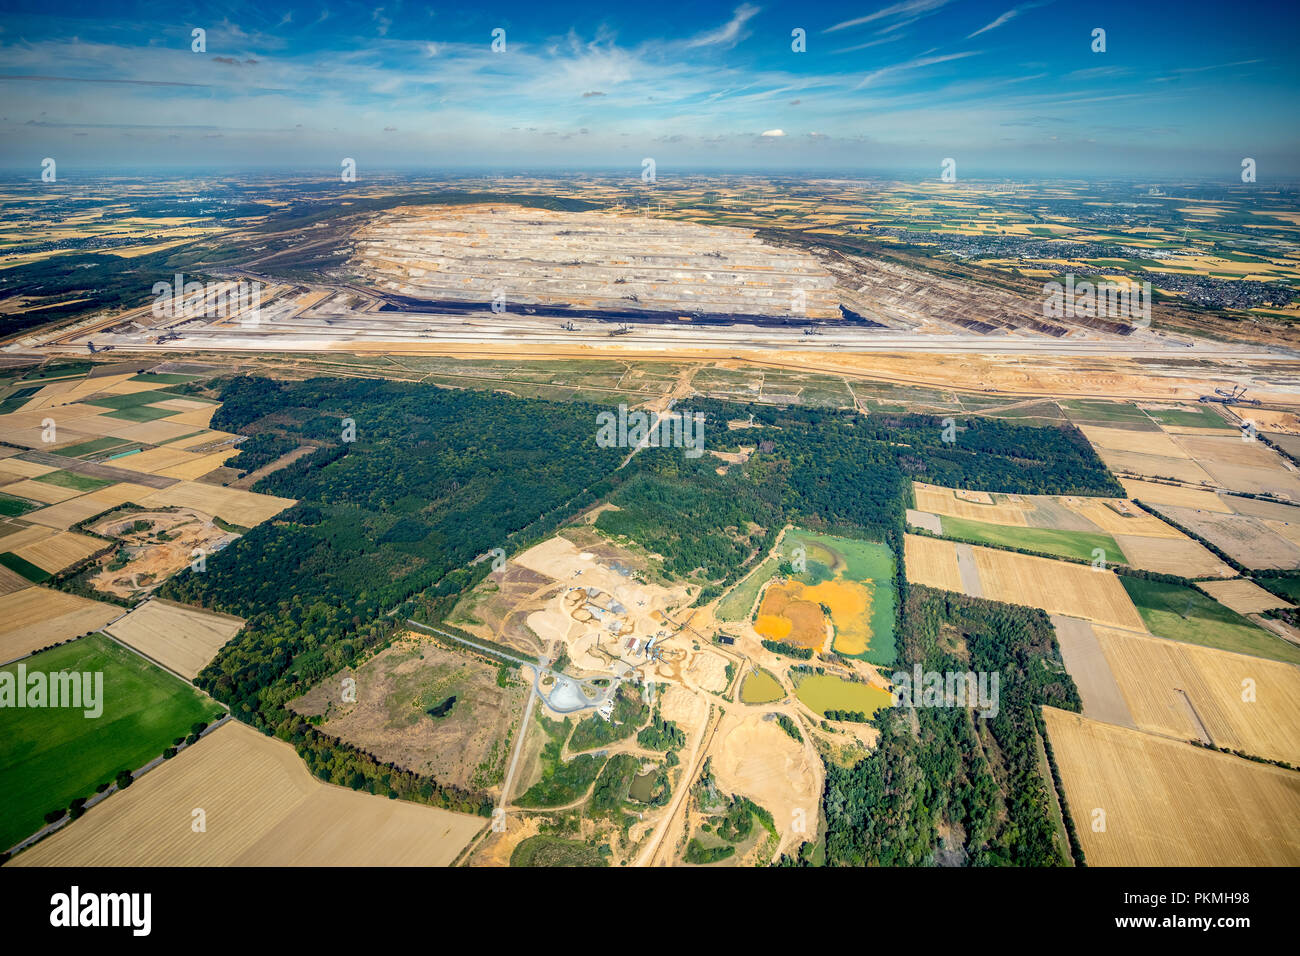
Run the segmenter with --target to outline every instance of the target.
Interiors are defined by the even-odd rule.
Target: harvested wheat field
[[[1300,501],[1300,478],[1286,467],[1278,454],[1259,441],[1244,441],[1238,436],[1179,436],[1178,441],[1197,462],[1221,485],[1234,491],[1256,494],[1269,494],[1285,496]]]
[[[230,447],[220,451],[204,454],[173,466],[160,469],[157,474],[184,480],[194,480],[222,466],[226,460],[239,454],[239,449]]]
[[[1198,748],[1194,745],[1091,720],[1046,706],[1043,711],[1068,803],[1089,866],[1300,866],[1300,773]]]
[[[216,404],[187,411],[169,417],[163,421],[187,426],[207,428],[218,406]]]
[[[1203,538],[1247,568],[1254,569],[1300,569],[1300,547],[1267,525],[1263,519],[1245,515],[1215,513],[1174,506],[1161,506],[1159,510],[1181,526]]]
[[[1220,498],[1214,491],[1194,489],[1175,485],[1121,478],[1119,479],[1130,499],[1141,500],[1150,504],[1179,506],[1221,513],[1232,513],[1233,509]]]
[[[1114,539],[1121,549],[1129,565],[1139,569],[1182,576],[1200,577],[1205,576],[1231,577],[1236,573],[1232,568],[1199,543],[1184,536],[1169,538],[1116,534]]]
[[[765,714],[757,711],[734,712],[729,709],[720,722],[711,751],[712,768],[720,788],[729,793],[746,796],[769,811],[781,836],[780,853],[802,841],[815,839],[824,772],[820,761],[807,741],[800,745],[784,732],[774,720],[765,719]],[[791,833],[796,810],[801,809],[807,832],[803,834]]]
[[[1243,615],[1258,613],[1275,608],[1293,607],[1291,603],[1265,590],[1249,580],[1240,578],[1231,580],[1207,582],[1197,582],[1197,587],[1232,610]]]
[[[1141,618],[1114,572],[1083,565],[981,547],[972,547],[984,597],[1003,602],[1042,608],[1050,613],[1058,613],[1128,629],[1145,632]]]
[[[1109,469],[1119,475],[1135,475],[1160,479],[1168,479],[1195,485],[1214,486],[1215,480],[1198,463],[1190,459],[1157,456],[1098,447],[1098,454]]]
[[[194,453],[165,446],[161,446],[123,457],[112,462],[116,467],[148,474],[160,474],[166,469],[191,462],[200,457]]]
[[[294,499],[285,498],[190,481],[181,481],[162,490],[154,490],[146,501],[136,501],[147,507],[161,507],[170,505],[191,508],[201,513],[215,516],[244,527],[251,527],[267,520],[296,503]]]
[[[13,550],[18,556],[50,573],[56,573],[72,565],[109,546],[108,542],[77,533],[63,531],[50,534],[40,540]]]
[[[70,526],[105,510],[105,506],[88,495],[84,495],[34,511],[24,516],[24,520],[59,530],[67,530]]]
[[[1124,452],[1137,453],[1165,458],[1186,458],[1191,457],[1176,441],[1163,432],[1126,429],[1084,425],[1079,428],[1096,448]]]
[[[957,560],[956,545],[952,542],[909,534],[904,536],[904,562],[907,579],[911,582],[930,587],[959,592],[963,591],[961,576]]]
[[[972,500],[972,493],[913,481],[913,489],[916,500],[916,510],[929,513],[1005,525],[1026,526],[1025,507],[1021,504],[1005,502],[985,504]]]
[[[99,505],[96,514],[127,502],[139,504],[143,499],[158,492],[159,489],[129,482],[120,482],[113,485],[87,494],[82,499],[92,500]]]
[[[121,608],[48,588],[32,586],[0,596],[0,661],[8,661],[48,646],[95,631],[124,612]]]
[[[371,795],[326,784],[311,776],[290,745],[231,721],[44,841],[14,859],[15,866],[447,866],[487,822],[483,818]],[[192,811],[198,807],[206,813],[206,832],[192,832]]]
[[[56,469],[50,466],[28,461],[15,457],[7,457],[0,461],[0,483],[5,484],[50,473]],[[14,449],[14,453],[18,454],[20,450]]]
[[[223,646],[231,640],[243,626],[243,621],[237,617],[192,608],[157,599],[151,599],[108,627],[107,633],[185,678],[192,680]]]
[[[1097,627],[1095,632],[1138,729],[1240,751],[1266,758],[1300,765],[1300,712],[1293,704],[1300,696],[1300,667],[1215,649]]]
[[[6,567],[0,566],[0,596],[9,594],[31,586],[31,582],[16,572]],[[0,654],[0,660],[4,659],[3,654]]]
[[[0,552],[8,552],[17,550],[47,538],[54,532],[48,526],[29,524],[23,519],[9,519],[0,524]]]
[[[164,420],[158,420],[146,422],[130,422],[113,419],[117,424],[104,430],[106,434],[126,440],[148,444],[161,444],[191,433],[196,428]],[[82,427],[81,421],[77,427]]]
[[[46,482],[29,479],[25,479],[0,488],[0,492],[32,501],[48,504],[55,504],[79,496],[82,491]]]
[[[1161,538],[1181,538],[1186,537],[1157,517],[1146,512],[1124,499],[1109,499],[1066,497],[1061,500],[1065,507],[1085,518],[1104,532],[1111,534],[1122,534]],[[1117,508],[1126,509],[1127,513],[1120,513]]]
[[[1300,524],[1300,507],[1264,499],[1243,497],[1239,495],[1231,495],[1224,498],[1225,502],[1238,514],[1262,518],[1269,522]]]

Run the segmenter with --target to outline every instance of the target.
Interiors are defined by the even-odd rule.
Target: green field
[[[40,391],[43,385],[19,388],[0,401],[0,414],[7,414],[17,410],[27,403],[36,392]]]
[[[1120,403],[1097,400],[1070,400],[1057,403],[1072,421],[1077,422],[1105,424],[1129,424],[1149,427],[1153,424],[1147,414],[1135,405],[1130,403]]]
[[[1194,409],[1150,409],[1146,412],[1152,419],[1162,424],[1183,427],[1216,428],[1231,431],[1238,430],[1209,408],[1196,408]]]
[[[12,570],[33,583],[39,584],[44,582],[52,576],[50,573],[12,552],[0,553],[0,565]]]
[[[13,517],[25,514],[42,506],[38,504],[7,494],[0,493],[0,516]]]
[[[781,699],[785,696],[785,691],[779,681],[769,672],[760,668],[754,668],[743,680],[740,692],[741,702],[748,704],[762,704],[771,703]]]
[[[714,613],[718,620],[730,622],[748,621],[755,601],[761,588],[777,571],[780,562],[774,557],[768,557],[719,601]]]
[[[147,422],[169,417],[179,413],[173,410],[144,405],[138,405],[125,408],[103,412],[105,417],[111,417],[134,422]]]
[[[1182,586],[1135,578],[1125,575],[1120,579],[1148,629],[1157,636],[1249,655],[1300,664],[1300,649],[1266,631],[1199,591]]]
[[[58,451],[62,456],[77,458],[114,448],[123,447],[129,444],[127,440],[110,436],[93,439],[73,446],[62,448]]]
[[[100,479],[64,470],[60,470],[37,476],[33,480],[52,485],[82,492],[88,492],[97,490],[113,484],[112,480]]]
[[[67,806],[74,798],[91,796],[99,784],[112,781],[118,770],[135,770],[156,757],[178,737],[187,735],[195,722],[213,720],[221,712],[219,706],[197,690],[97,633],[22,660],[28,674],[67,671],[102,673],[102,714],[88,719],[81,708],[0,709],[0,790],[4,795],[5,812],[0,817],[0,846],[6,848],[43,827],[46,812]],[[16,675],[18,663],[1,669]]]
[[[91,399],[87,399],[87,403],[95,406],[117,410],[149,405],[158,402],[170,399],[183,398],[196,401],[206,401],[162,390],[144,390],[126,394],[95,394]],[[169,412],[170,415],[178,412]]]
[[[796,698],[824,718],[828,709],[847,711],[860,711],[872,716],[879,708],[892,706],[892,695],[888,692],[864,683],[853,682],[829,675],[808,675],[799,680],[796,689]]]
[[[1276,595],[1281,596],[1294,603],[1300,602],[1300,575],[1294,576],[1264,577],[1253,578],[1254,583]]]
[[[1119,546],[1111,536],[1100,532],[1083,532],[1001,525],[953,517],[941,516],[941,524],[944,535],[995,547],[1026,549],[1062,557],[1091,561],[1094,549],[1101,548],[1105,553],[1107,563],[1123,562],[1127,560]]]
[[[511,855],[510,867],[591,867],[608,866],[608,862],[595,847],[583,842],[544,834],[530,837],[520,842]]]

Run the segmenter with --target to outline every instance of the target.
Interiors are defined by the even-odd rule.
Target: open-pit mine
[[[52,333],[35,333],[16,342],[23,349],[79,350],[354,351],[445,352],[463,348],[624,349],[711,349],[895,351],[1187,356],[1245,358],[1273,355],[1267,346],[1215,342],[1098,318],[1045,319],[1041,302],[1022,293],[970,286],[955,279],[817,243],[801,244],[748,228],[703,224],[617,211],[564,212],[497,203],[454,206],[411,205],[360,217],[332,239],[340,268],[278,271],[279,255],[248,255],[209,273],[217,280],[125,312],[95,315]],[[240,294],[255,282],[258,295]]]

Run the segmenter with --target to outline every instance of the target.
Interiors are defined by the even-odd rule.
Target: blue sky
[[[76,167],[150,164],[338,170],[341,157],[354,157],[360,170],[403,167],[640,168],[642,157],[654,157],[661,179],[676,169],[823,169],[870,174],[933,171],[952,156],[962,178],[1107,176],[1170,179],[1193,176],[1237,181],[1242,157],[1256,158],[1260,182],[1300,178],[1300,6],[1292,2],[1115,2],[930,0],[842,3],[529,2],[443,5],[337,2],[310,5],[134,3],[68,4],[7,1],[0,25],[0,165],[37,171],[42,157],[55,156],[65,177]],[[191,52],[191,29],[206,29],[206,52]],[[1105,29],[1106,52],[1092,52],[1093,29]],[[794,29],[806,31],[806,53],[791,50]],[[505,30],[505,52],[490,48],[495,28]]]

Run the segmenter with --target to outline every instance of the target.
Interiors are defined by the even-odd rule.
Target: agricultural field
[[[290,745],[231,721],[41,843],[17,857],[11,866],[437,866],[449,865],[487,822],[483,818],[352,791],[314,779]],[[207,831],[197,835],[191,828],[195,806],[205,810]]]
[[[1141,491],[1152,491],[1146,486],[1158,483],[1142,479],[1174,481],[1212,491],[1217,489],[1248,494],[1264,494],[1300,501],[1300,480],[1279,454],[1260,441],[1243,441],[1235,428],[1216,413],[1204,410],[1199,418],[1183,413],[1178,424],[1166,423],[1153,432],[1144,428],[1082,425],[1081,429],[1113,472],[1141,482]],[[1162,496],[1157,491],[1152,503],[1162,503]],[[1204,507],[1187,500],[1192,507]],[[1198,422],[1191,426],[1180,422]]]
[[[1142,622],[1114,572],[1091,567],[983,548],[973,548],[984,598],[1042,608],[1050,612],[1080,617],[1099,623],[1141,630]]]
[[[154,493],[138,503],[146,507],[172,507],[187,508],[222,519],[231,524],[243,527],[250,527],[269,520],[295,503],[293,499],[207,484],[189,480],[180,480]]]
[[[1003,602],[1041,608],[1049,612],[1140,631],[1144,629],[1142,621],[1120,582],[1120,578],[1109,570],[976,546],[969,546],[907,534],[905,548],[909,581]],[[976,580],[968,583],[959,565],[959,549],[970,548]]]
[[[0,822],[0,843],[6,848],[42,828],[45,813],[67,806],[74,798],[91,796],[99,784],[111,782],[118,771],[138,769],[188,733],[194,723],[212,721],[222,709],[202,693],[101,635],[92,635],[2,668],[12,675],[22,666],[27,674],[65,671],[102,675],[102,713],[88,718],[85,708],[50,707],[0,711],[5,733],[0,734],[0,785],[5,793],[6,812]]]
[[[964,592],[962,577],[958,563],[956,545],[951,542],[910,534],[904,537],[904,563],[908,580],[913,583],[950,591]]]
[[[24,587],[0,595],[0,660],[12,660],[49,646],[95,631],[123,613],[123,608],[43,587]]]
[[[1158,511],[1182,527],[1206,540],[1244,566],[1252,570],[1273,569],[1300,570],[1300,543],[1292,539],[1300,525],[1239,513],[1223,513],[1180,506],[1158,505]]]
[[[1097,627],[1097,638],[1126,702],[1135,727],[1141,730],[1290,763],[1300,766],[1300,713],[1293,704],[1300,695],[1300,670],[1296,666],[1229,652]]]
[[[305,695],[289,703],[293,711],[318,720],[322,730],[376,755],[379,759],[437,779],[440,783],[477,791],[498,790],[519,729],[532,675],[507,677],[499,664],[484,662],[478,655],[445,649],[424,636],[408,634],[358,667],[325,679]],[[342,702],[339,690],[344,677],[356,678],[356,702]]]
[[[1109,535],[1094,532],[1062,531],[1053,529],[990,524],[959,518],[948,517],[942,519],[942,533],[946,536],[993,547],[1025,549],[1077,560],[1092,560],[1096,551],[1103,552],[1107,563],[1128,563],[1128,559],[1114,538]]]
[[[1118,682],[1103,648],[1099,635],[1102,627],[1081,619],[1051,614],[1051,620],[1066,669],[1076,685],[1082,705],[1082,713],[1089,718],[1131,728],[1136,727],[1128,702]]]
[[[1074,560],[1093,562],[1099,554],[1107,564],[1126,564],[1143,570],[1199,576],[1230,576],[1235,572],[1205,547],[1129,501],[1123,499],[1030,495],[996,495],[913,483],[918,509],[908,515],[909,523],[943,536],[994,547],[1029,550]]]
[[[146,656],[189,680],[193,680],[222,647],[242,629],[244,622],[236,617],[176,604],[155,598],[147,601],[107,627],[106,632]]]
[[[1200,748],[1190,744],[1096,721],[1047,706],[1042,710],[1071,813],[1089,866],[1300,866],[1300,835],[1293,824],[1300,816],[1300,774]]]
[[[1161,637],[1276,660],[1300,664],[1300,649],[1255,625],[1245,618],[1197,590],[1178,585],[1123,576],[1122,583],[1138,611],[1147,631]]]
[[[1238,614],[1245,615],[1260,613],[1268,609],[1291,607],[1290,603],[1276,596],[1248,579],[1237,578],[1223,581],[1200,581],[1196,586],[1217,601]]]

